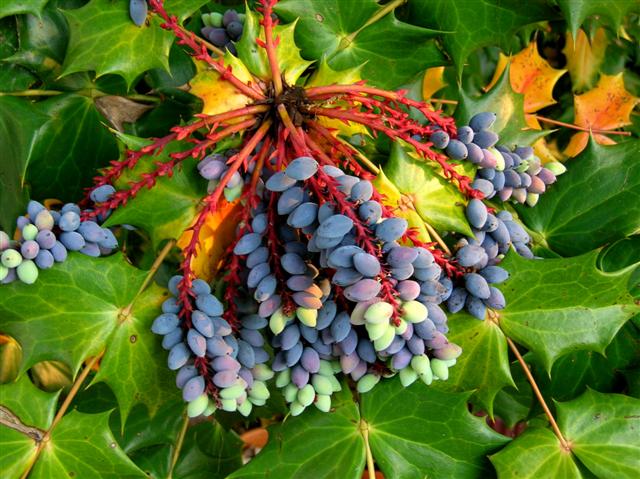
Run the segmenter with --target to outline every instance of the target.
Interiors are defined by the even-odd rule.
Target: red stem
[[[273,11],[273,7],[278,0],[260,0],[263,17],[260,23],[263,25],[265,34],[265,40],[264,45],[258,38],[256,41],[259,45],[265,48],[268,60],[270,66],[275,95],[277,97],[283,92],[283,84],[277,57],[276,48],[279,42],[279,38],[273,39],[273,27],[277,24],[277,20],[274,22],[271,16]]]

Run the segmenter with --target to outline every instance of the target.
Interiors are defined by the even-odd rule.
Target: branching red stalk
[[[278,38],[273,39],[273,28],[279,22],[273,20],[272,15],[274,6],[277,0],[259,0],[262,6],[260,9],[263,15],[261,22],[264,28],[265,38],[265,43],[258,39],[255,41],[265,49],[270,67],[273,84],[276,97],[280,96],[283,91],[283,83],[278,61],[276,49],[280,39]]]
[[[147,0],[153,11],[161,17],[164,21],[160,26],[167,30],[171,30],[178,39],[179,44],[187,46],[194,52],[193,56],[198,60],[204,61],[219,73],[222,79],[227,81],[233,85],[238,91],[255,100],[264,100],[265,96],[254,83],[246,84],[234,75],[230,66],[225,66],[222,57],[216,60],[211,57],[208,52],[207,47],[195,34],[182,28],[179,24],[177,17],[174,15],[169,15],[164,8],[162,0]]]

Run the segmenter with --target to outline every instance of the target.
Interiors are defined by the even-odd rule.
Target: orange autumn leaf
[[[525,117],[529,126],[536,129],[541,129],[535,117],[531,114],[556,102],[552,94],[555,83],[567,71],[563,69],[553,69],[545,59],[540,56],[535,42],[531,42],[528,46],[518,53],[510,57],[501,54],[491,83],[487,87],[487,91],[494,86],[502,74],[508,63],[510,63],[509,78],[512,89],[516,92],[524,95],[524,107]]]
[[[593,86],[593,82],[599,71],[604,58],[605,53],[608,43],[606,33],[604,28],[598,28],[590,41],[583,29],[579,29],[575,43],[570,32],[566,33],[566,44],[563,52],[567,61],[567,68],[571,77],[573,91],[580,91]]]
[[[423,80],[422,87],[422,94],[424,99],[429,100],[438,91],[447,85],[444,79],[445,66],[440,66],[438,67],[433,67],[426,70]]]
[[[635,106],[640,100],[625,89],[623,77],[623,72],[616,75],[608,75],[602,74],[595,88],[581,95],[574,95],[575,125],[594,130],[613,130],[631,124],[630,115]],[[585,148],[588,142],[589,132],[580,132],[573,135],[564,153],[570,156],[575,156]],[[595,141],[601,144],[614,144],[615,142],[605,135],[597,133],[594,136]]]
[[[192,259],[191,266],[196,276],[210,282],[220,267],[220,262],[227,248],[233,239],[236,225],[236,221],[229,221],[242,211],[242,203],[238,200],[230,203],[223,199],[218,209],[207,217],[199,235],[199,241],[198,254]],[[183,250],[187,246],[193,235],[192,231],[188,229],[182,234],[176,245]]]

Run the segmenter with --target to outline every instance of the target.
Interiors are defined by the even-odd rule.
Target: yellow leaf
[[[190,93],[200,98],[204,102],[202,113],[212,115],[243,107],[252,102],[251,98],[239,92],[230,82],[221,80],[220,74],[213,70],[208,69],[199,66],[199,71],[190,84],[191,88]],[[231,67],[234,75],[240,80],[246,83],[253,81],[253,77],[240,60],[227,52],[224,59],[225,65]],[[237,122],[242,121],[242,118],[237,118]]]
[[[616,75],[608,75],[602,74],[595,88],[581,95],[574,95],[575,124],[582,127],[597,130],[611,130],[631,124],[630,114],[640,99],[634,96],[625,89],[623,77],[623,72]],[[579,132],[573,136],[564,153],[569,156],[575,156],[586,147],[589,136],[587,132]],[[594,139],[601,144],[615,144],[613,140],[601,134],[595,134]]]
[[[492,80],[490,82],[483,90],[488,91],[493,88],[501,77],[509,62],[510,57],[505,55],[501,52],[500,52]]]
[[[561,152],[558,149],[556,141],[551,142],[547,142],[545,138],[540,138],[532,145],[535,155],[539,158],[543,164],[551,162],[561,161],[565,159]]]
[[[207,217],[199,235],[199,246],[197,255],[191,262],[192,269],[198,277],[210,282],[220,267],[220,263],[227,248],[233,240],[237,222],[233,220],[242,210],[240,199],[230,203],[223,200],[220,207]],[[176,245],[182,249],[186,248],[194,233],[189,229],[182,234]]]
[[[570,32],[566,33],[566,44],[563,52],[567,60],[567,68],[571,77],[573,91],[580,91],[592,87],[601,65],[604,59],[605,52],[608,44],[606,33],[603,27],[596,30],[591,43],[583,30],[579,29],[575,43]]]
[[[433,67],[426,70],[423,80],[422,89],[423,98],[426,100],[430,99],[435,93],[446,86],[447,84],[444,80],[444,76],[445,66],[440,66],[438,67]]]
[[[524,113],[533,113],[545,107],[556,103],[552,95],[553,88],[557,80],[567,71],[552,68],[546,60],[539,55],[536,43],[532,42],[519,53],[509,58],[501,54],[492,80],[487,89],[496,84],[508,62],[510,62],[510,83],[513,90],[524,95]]]

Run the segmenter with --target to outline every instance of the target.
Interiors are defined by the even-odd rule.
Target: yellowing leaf
[[[631,124],[630,115],[635,106],[640,100],[625,89],[623,77],[623,72],[616,75],[608,75],[602,74],[595,88],[581,95],[574,96],[575,124],[582,127],[594,130],[611,130]],[[574,134],[564,153],[569,156],[575,156],[587,146],[589,134],[585,131]],[[597,133],[593,137],[598,144],[614,144],[615,142],[603,134]]]
[[[250,103],[252,99],[241,93],[229,82],[221,79],[220,74],[213,70],[199,67],[200,71],[190,83],[191,87],[190,93],[200,98],[204,103],[202,113],[212,115],[243,107]],[[252,75],[242,63],[235,57],[227,52],[224,59],[225,65],[231,67],[234,75],[240,80],[246,83],[254,81]],[[242,121],[241,117],[235,121]]]
[[[447,84],[444,80],[444,76],[445,66],[440,66],[438,67],[433,67],[426,70],[423,80],[422,86],[422,90],[423,98],[426,100],[430,99],[435,93],[447,85]]]
[[[547,142],[545,138],[539,138],[532,146],[536,156],[541,160],[543,164],[550,162],[561,161],[565,158],[559,150],[557,144],[555,140],[551,142]]]
[[[227,248],[234,238],[234,232],[237,224],[234,220],[241,210],[242,206],[239,200],[230,203],[223,200],[220,207],[214,212],[208,215],[200,232],[198,253],[191,263],[191,267],[197,276],[207,281],[211,281],[220,267],[220,263]],[[183,250],[188,244],[193,236],[192,230],[186,230],[178,240],[177,246]]]
[[[568,70],[572,81],[572,87],[574,91],[580,91],[592,87],[601,65],[604,59],[605,52],[608,44],[606,33],[604,28],[598,28],[595,33],[591,42],[582,29],[578,31],[577,38],[574,44],[573,36],[568,31],[566,35],[566,44],[563,52],[566,57]]]

